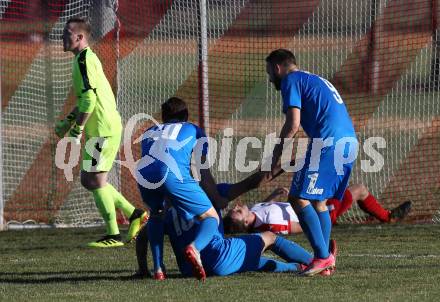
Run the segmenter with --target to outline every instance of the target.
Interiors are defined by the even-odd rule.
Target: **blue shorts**
[[[353,162],[345,164],[335,162],[335,146],[323,148],[320,155],[319,165],[311,160],[311,144],[310,144],[306,154],[304,165],[302,169],[296,173],[292,181],[289,195],[302,199],[322,201],[330,198],[341,199],[348,184],[353,165]]]
[[[215,237],[206,248],[202,250],[201,255],[203,264],[205,269],[209,275],[223,276],[241,272],[252,271],[257,271],[259,268],[259,262],[263,250],[264,244],[263,240],[260,234],[252,234],[238,237],[226,238],[220,239],[222,238]]]
[[[143,200],[149,208],[152,214],[158,213],[161,209],[162,211],[165,198],[169,200],[180,216],[184,217],[187,221],[208,211],[213,205],[206,194],[200,186],[197,181],[191,178],[180,181],[169,174],[164,183],[158,189],[148,189],[139,185],[138,186]]]

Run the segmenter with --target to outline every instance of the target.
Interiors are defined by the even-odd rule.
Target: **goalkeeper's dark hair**
[[[266,58],[266,62],[274,65],[276,64],[280,65],[285,64],[289,64],[289,65],[293,64],[296,65],[296,59],[294,54],[290,51],[286,49],[279,49],[272,51]]]
[[[170,121],[184,122],[188,121],[188,109],[186,103],[181,99],[177,97],[171,97],[165,102],[161,105],[161,109],[162,119],[163,123],[172,122]]]
[[[76,17],[72,17],[74,18],[70,18],[66,23],[66,25],[71,24],[69,23],[74,23],[76,24],[76,28],[83,32],[87,34],[88,37],[90,37],[92,29],[90,24],[87,19]]]

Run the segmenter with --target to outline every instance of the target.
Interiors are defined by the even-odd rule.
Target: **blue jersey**
[[[261,255],[264,245],[263,241],[260,235],[249,235],[233,238],[224,239],[223,226],[221,218],[220,223],[218,228],[209,244],[201,251],[201,257],[203,265],[207,274],[221,276],[228,275],[239,272],[259,270]],[[192,272],[191,266],[184,260],[182,252],[185,246],[191,243],[194,239],[199,227],[198,221],[194,220],[188,220],[178,214],[172,206],[167,212],[165,222],[165,230],[169,237],[171,245],[175,254],[179,269],[183,275],[190,276]]]
[[[192,219],[188,219],[178,214],[175,208],[171,207],[167,211],[165,219],[165,232],[168,234],[171,245],[176,258],[179,269],[183,275],[190,276],[192,273],[192,267],[184,260],[182,251],[187,245],[194,241],[197,232],[199,228],[199,224],[197,220]],[[220,224],[217,230],[214,234],[212,241],[223,240],[223,225],[220,219]],[[201,253],[203,263],[212,263],[211,259],[206,259],[204,251],[210,248],[211,243]],[[209,269],[210,266],[204,266],[208,274],[212,274],[212,270]]]
[[[142,198],[153,213],[158,213],[162,208],[164,198],[167,197],[171,203],[177,210],[179,215],[183,215],[186,219],[191,219],[204,213],[212,207],[211,201],[195,179],[190,174],[191,161],[193,150],[198,158],[203,155],[207,155],[207,139],[202,129],[191,123],[185,122],[177,122],[173,123],[159,124],[148,129],[143,136],[142,147],[142,158],[138,164],[139,172],[137,176],[137,180]]]
[[[329,81],[314,74],[302,71],[296,71],[289,74],[282,79],[281,90],[283,101],[283,112],[286,113],[289,107],[298,107],[301,111],[301,125],[307,135],[311,138],[320,138],[325,139],[329,137],[334,137],[334,144],[339,138],[346,137],[355,137],[355,131],[347,110],[340,95],[335,88]]]
[[[142,147],[142,158],[146,156],[152,159],[150,163],[143,169],[142,174],[147,173],[152,174],[160,180],[167,172],[169,176],[174,176],[180,180],[191,178],[190,174],[191,158],[193,150],[197,150],[202,155],[207,155],[207,142],[201,145],[197,145],[198,139],[207,137],[201,128],[189,122],[178,122],[176,123],[168,123],[156,125],[148,129],[143,136]],[[195,149],[196,146],[201,149]]]

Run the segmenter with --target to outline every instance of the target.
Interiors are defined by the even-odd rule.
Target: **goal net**
[[[327,78],[338,89],[352,117],[361,146],[351,182],[364,184],[385,208],[392,208],[408,199],[414,203],[408,222],[431,222],[440,220],[440,124],[439,79],[440,69],[438,21],[440,8],[437,0],[339,0],[335,1],[231,0],[206,0],[207,74],[200,74],[201,21],[199,0],[170,0],[81,0],[11,1],[1,0],[0,5],[0,53],[2,113],[1,117],[2,189],[3,222],[32,220],[41,223],[52,223],[60,225],[84,225],[102,223],[91,195],[80,186],[77,167],[73,183],[66,181],[63,172],[55,166],[54,156],[57,140],[52,132],[54,122],[71,110],[76,101],[71,89],[71,54],[62,52],[61,36],[64,24],[70,17],[87,17],[93,26],[93,48],[100,58],[117,97],[118,107],[125,123],[135,114],[143,112],[159,117],[160,104],[170,96],[180,96],[188,102],[192,121],[196,123],[204,120],[211,136],[217,140],[218,150],[232,141],[229,155],[216,158],[212,169],[218,182],[235,182],[252,173],[253,162],[261,162],[265,145],[272,141],[269,133],[279,133],[284,121],[279,93],[273,89],[267,78],[264,58],[275,48],[289,48],[295,53],[300,68]],[[126,197],[138,205],[142,205],[134,179],[128,169],[116,164],[111,172],[110,182],[121,190]],[[272,183],[241,197],[244,202],[257,202],[278,186],[289,187],[292,174],[287,173]],[[383,166],[376,172],[365,172],[363,168],[379,163],[373,161],[366,141],[373,137],[383,138],[387,147],[374,146],[383,159]],[[237,146],[245,137],[254,137],[262,143],[248,146],[243,169],[238,169]],[[353,207],[340,221],[349,223],[364,223],[368,218],[354,202]],[[135,140],[148,125],[142,123],[130,139]],[[140,151],[139,144],[133,144],[131,152],[138,158]],[[202,88],[210,107],[202,109]],[[118,158],[125,161],[126,155],[122,147]]]

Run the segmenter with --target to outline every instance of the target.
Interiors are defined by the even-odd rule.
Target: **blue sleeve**
[[[282,82],[281,88],[281,92],[283,101],[283,113],[287,112],[288,108],[293,107],[295,107],[301,109],[301,92],[300,81],[298,78],[291,76],[287,76]]]
[[[205,139],[205,141],[202,147],[202,155],[207,155],[208,153],[208,143],[206,139],[207,139],[206,135],[204,131],[204,130],[199,127],[196,126],[196,139],[199,140],[200,138]]]

